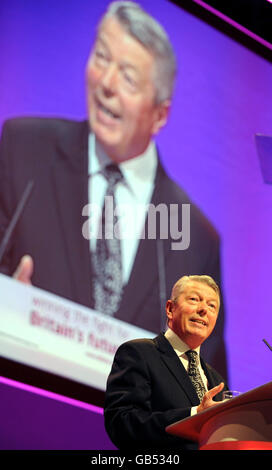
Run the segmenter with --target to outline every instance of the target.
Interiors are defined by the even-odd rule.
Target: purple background
[[[176,50],[179,66],[177,85],[169,123],[157,139],[164,164],[171,176],[180,183],[215,225],[222,237],[223,284],[226,303],[226,320],[225,335],[228,358],[230,387],[244,392],[271,380],[272,354],[262,341],[264,337],[272,344],[272,311],[271,307],[272,225],[271,217],[272,199],[272,186],[264,184],[254,139],[254,133],[272,134],[272,66],[267,61],[178,7],[163,0],[138,1],[165,26]],[[0,127],[5,119],[21,115],[58,116],[80,119],[86,117],[85,90],[85,66],[94,37],[97,20],[104,11],[107,1],[93,2],[89,0],[42,1],[0,0]]]
[[[108,450],[115,450],[116,448],[111,442],[105,431],[104,424],[103,409],[48,392],[0,377],[0,411],[1,415],[0,428],[0,450]]]

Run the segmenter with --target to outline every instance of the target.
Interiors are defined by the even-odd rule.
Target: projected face
[[[216,292],[208,285],[194,281],[189,281],[185,286],[183,291],[178,298],[176,302],[168,301],[167,306],[168,325],[186,344],[192,348],[198,347],[212,332],[215,326],[219,309],[219,298]]]
[[[141,154],[147,147],[152,135],[156,134],[165,123],[167,118],[169,103],[155,104],[155,91],[152,77],[154,69],[154,59],[150,52],[141,45],[138,41],[128,34],[116,19],[108,18],[102,25],[87,64],[86,74],[87,78],[87,93],[89,120],[91,128],[107,154],[116,162],[127,160]]]

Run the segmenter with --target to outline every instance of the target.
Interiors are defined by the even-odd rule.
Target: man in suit
[[[120,449],[183,449],[192,450],[197,448],[195,443],[181,439],[166,433],[165,429],[168,425],[213,406],[222,398],[222,391],[227,388],[223,378],[200,357],[199,362],[200,347],[213,331],[217,320],[220,302],[220,295],[218,286],[210,276],[193,275],[180,278],[173,287],[171,298],[166,304],[166,312],[169,330],[153,339],[139,339],[127,342],[120,346],[116,353],[107,383],[105,406],[105,427],[114,444]]]
[[[0,144],[0,233],[1,239],[29,180],[35,181],[33,191],[14,233],[1,264],[1,272],[105,313],[111,299],[115,296],[117,301],[108,313],[119,319],[154,332],[160,332],[164,321],[162,305],[179,273],[208,273],[220,283],[220,261],[219,238],[214,228],[183,191],[167,175],[160,161],[153,138],[167,122],[171,101],[175,75],[175,60],[171,45],[162,27],[133,2],[113,2],[99,24],[97,37],[86,68],[88,109],[89,121],[79,122],[62,119],[45,119],[33,118],[15,119],[5,123]],[[104,252],[110,249],[104,246],[98,250],[97,234],[100,222],[83,211],[90,203],[102,209],[104,197],[110,185],[106,170],[109,166],[121,171],[121,177],[110,190],[120,207],[124,202],[130,206],[120,228],[125,232],[130,225],[130,216],[139,207],[148,207],[148,211],[142,210],[129,236],[123,235],[115,252],[120,254],[114,260],[116,269],[110,269],[106,277],[106,265],[112,266]],[[207,344],[208,359],[225,372],[225,356],[222,313],[213,341]],[[171,218],[170,207],[178,209],[178,222],[182,227],[182,238],[188,238],[189,244],[183,249],[173,249],[173,240],[166,229]],[[163,207],[169,212],[163,236],[159,230],[148,239],[148,215],[151,209]],[[92,233],[89,240],[83,229],[87,221]],[[190,218],[181,217],[183,207],[190,208]],[[142,236],[144,226],[146,237]]]

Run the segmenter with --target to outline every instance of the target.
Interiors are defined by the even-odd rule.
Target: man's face
[[[168,319],[168,325],[189,347],[193,349],[199,346],[212,332],[215,326],[219,310],[219,298],[216,292],[209,286],[203,283],[194,281],[189,281],[185,286],[183,291],[178,298],[176,302],[170,300],[167,302],[166,311]]]
[[[153,82],[154,60],[152,54],[130,35],[126,31],[115,18],[107,18],[100,28],[97,39],[88,61],[86,70],[89,122],[92,130],[106,152],[114,161],[119,162],[132,158],[144,152],[151,138],[166,122],[169,106],[169,101],[155,105],[155,90]]]

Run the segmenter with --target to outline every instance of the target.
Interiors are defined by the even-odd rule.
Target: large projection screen
[[[174,46],[178,62],[178,76],[169,122],[159,135],[157,141],[163,163],[170,176],[182,186],[218,230],[222,243],[221,255],[225,304],[225,328],[224,333],[227,351],[229,383],[231,388],[246,391],[271,380],[271,353],[262,340],[272,343],[272,324],[270,303],[272,252],[271,248],[272,232],[271,212],[272,202],[272,186],[266,183],[262,173],[255,138],[256,134],[272,135],[272,66],[268,61],[180,7],[163,0],[140,0],[140,4],[163,24]],[[21,116],[63,117],[83,120],[86,116],[85,83],[85,67],[95,35],[95,28],[108,3],[107,1],[93,2],[83,0],[28,2],[17,0],[2,0],[0,7],[0,128],[6,119]]]

